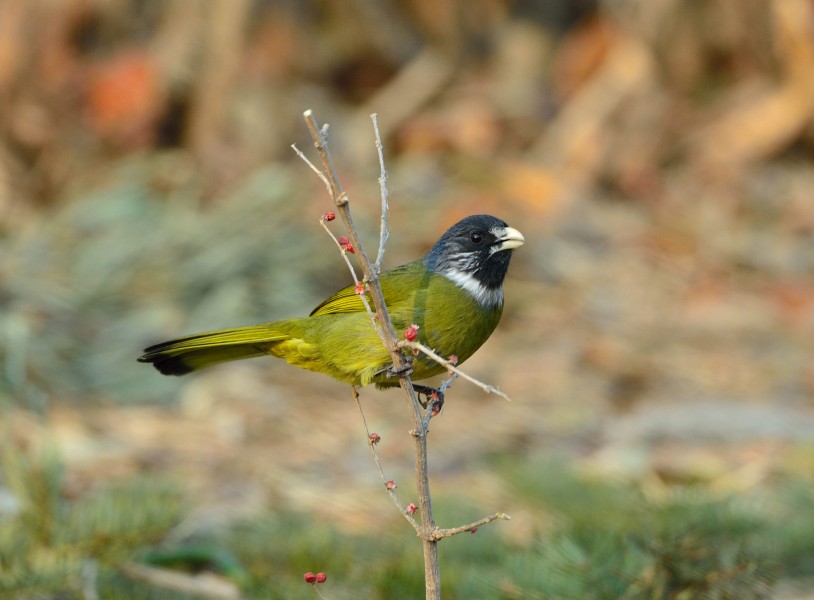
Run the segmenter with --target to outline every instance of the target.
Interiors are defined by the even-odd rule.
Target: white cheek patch
[[[502,288],[493,289],[485,286],[471,274],[455,268],[451,268],[444,271],[442,274],[457,285],[465,290],[482,306],[486,308],[493,308],[502,305],[503,301],[503,293]]]
[[[500,239],[506,232],[503,227],[492,227],[489,231],[494,237]],[[490,257],[497,252],[503,250],[502,243],[494,244],[489,247],[489,257]]]

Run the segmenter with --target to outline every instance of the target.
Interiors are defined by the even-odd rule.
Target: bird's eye
[[[474,232],[470,235],[470,239],[473,244],[479,244],[483,241],[483,237],[482,233],[478,232]]]

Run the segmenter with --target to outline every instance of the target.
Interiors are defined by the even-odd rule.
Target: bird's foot
[[[418,399],[421,406],[426,409],[432,403],[432,416],[436,416],[442,409],[444,402],[444,392],[432,387],[415,384],[413,386],[418,394]],[[423,402],[421,398],[422,394],[425,397]]]
[[[397,368],[392,364],[378,372],[380,373],[384,373],[385,377],[389,378],[406,376],[412,374],[413,371],[412,366],[412,357],[405,356],[405,364],[402,368]]]

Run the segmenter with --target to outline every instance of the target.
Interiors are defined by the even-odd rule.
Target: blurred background
[[[392,267],[421,255],[448,226],[469,213],[493,213],[525,233],[506,282],[506,308],[500,328],[464,369],[510,394],[510,404],[459,380],[431,429],[431,470],[440,526],[452,526],[500,510],[514,518],[441,544],[445,598],[814,598],[814,3],[809,0],[550,0],[402,0],[2,0],[0,18],[0,595],[17,598],[285,598],[305,596],[303,571],[327,571],[324,593],[333,598],[417,598],[423,586],[419,544],[383,492],[349,388],[270,359],[230,364],[182,379],[163,377],[135,360],[146,345],[188,333],[302,315],[349,280],[347,269],[317,221],[331,205],[322,185],[290,147],[312,150],[301,113],[310,107],[329,130],[335,160],[369,253],[378,245],[379,171],[369,114],[378,112],[389,176],[391,237],[384,266]],[[400,393],[363,390],[362,402],[371,429],[381,434],[380,455],[405,504],[415,500],[407,413]]]

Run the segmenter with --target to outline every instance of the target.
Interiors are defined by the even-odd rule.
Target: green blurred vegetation
[[[442,546],[445,598],[548,598],[566,600],[710,598],[740,600],[767,598],[776,578],[814,576],[814,526],[805,509],[814,499],[814,487],[781,480],[770,492],[736,496],[713,494],[701,488],[676,488],[649,495],[641,486],[582,476],[551,459],[503,464],[502,483],[532,512],[545,516],[547,524],[534,526],[523,543],[507,541],[496,526],[446,540]],[[304,595],[303,572],[320,570],[330,575],[324,591],[330,598],[386,598],[419,596],[423,587],[423,566],[408,529],[398,527],[398,516],[383,524],[379,533],[356,534],[341,530],[330,521],[297,512],[269,513],[193,531],[183,525],[185,497],[175,484],[145,478],[101,488],[80,498],[68,499],[59,494],[64,474],[58,457],[51,450],[29,457],[6,447],[2,456],[10,487],[19,502],[16,514],[0,523],[0,597],[87,598],[89,588],[103,597],[152,598],[210,598],[155,584],[159,581],[127,575],[134,562],[190,575],[211,572],[252,598],[289,598]],[[484,511],[473,499],[442,495],[438,502],[438,520],[465,520]]]
[[[310,261],[312,254],[329,246],[314,235],[304,235],[297,227],[301,195],[290,175],[274,168],[258,171],[230,193],[231,202],[203,211],[191,209],[201,191],[188,183],[170,191],[159,189],[148,166],[135,161],[115,174],[111,184],[51,214],[46,221],[6,242],[3,285],[11,301],[0,319],[4,365],[1,394],[42,410],[48,397],[114,397],[119,401],[139,401],[169,392],[168,380],[147,377],[133,359],[133,351],[180,327],[198,330],[228,326],[237,317],[258,322],[298,312],[315,295],[314,287],[339,265]],[[184,165],[174,164],[175,156],[154,158],[168,175]]]

